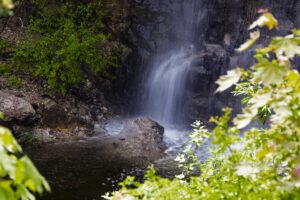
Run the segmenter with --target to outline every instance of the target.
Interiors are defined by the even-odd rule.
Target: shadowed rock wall
[[[212,115],[220,113],[220,109],[225,106],[235,107],[238,110],[240,106],[239,101],[232,98],[229,92],[222,94],[214,94],[216,87],[214,83],[219,76],[226,73],[227,70],[236,66],[245,67],[249,67],[253,62],[252,57],[255,47],[244,53],[240,54],[236,54],[234,50],[248,37],[248,33],[247,28],[258,16],[256,12],[260,7],[266,7],[273,13],[280,23],[279,29],[270,33],[266,30],[261,31],[264,39],[256,47],[267,42],[270,35],[278,35],[287,34],[292,28],[300,26],[300,3],[296,0],[234,0],[230,1],[218,0],[202,0],[201,6],[195,7],[199,12],[196,17],[198,17],[197,24],[194,24],[193,37],[188,39],[192,41],[196,48],[197,52],[190,73],[188,84],[189,88],[185,93],[186,98],[185,102],[182,106],[186,107],[186,115],[189,122],[198,119],[206,120]],[[181,45],[178,41],[178,35],[174,34],[174,28],[180,28],[180,24],[176,24],[170,19],[173,15],[171,7],[178,6],[184,8],[185,1],[171,0],[160,1],[158,0],[132,0],[129,13],[133,13],[128,30],[127,39],[134,51],[134,56],[129,59],[128,66],[129,71],[133,72],[130,78],[131,85],[128,90],[132,96],[132,110],[135,110],[140,99],[139,97],[143,95],[143,76],[146,72],[152,59],[157,53],[167,49],[176,45]],[[178,17],[181,17],[180,10],[178,8]]]

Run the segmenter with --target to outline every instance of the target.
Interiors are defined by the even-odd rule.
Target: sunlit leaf
[[[254,22],[253,22],[249,28],[249,30],[250,30],[258,26],[259,27],[264,27],[264,26],[268,27],[269,30],[271,30],[278,27],[278,21],[276,19],[271,13],[267,12],[263,14]]]
[[[255,82],[262,83],[266,85],[273,84],[277,84],[281,82],[282,82],[283,78],[288,72],[288,68],[284,66],[279,65],[277,60],[274,60],[271,62],[266,59],[265,59],[253,66],[253,70],[255,70],[253,73],[253,81]]]
[[[21,157],[22,150],[10,131],[6,128],[0,126],[0,190],[0,199],[8,199],[15,200],[19,199],[26,200],[35,200],[33,193],[37,193],[42,194],[43,191],[50,191],[50,188],[47,182],[41,174],[37,170],[29,158],[25,156]],[[12,198],[8,197],[11,192],[14,197]],[[8,183],[10,184],[3,184]]]
[[[11,132],[6,128],[0,126],[0,146],[4,147],[7,150],[12,153],[17,153],[22,151],[21,147],[19,145],[14,138]]]
[[[265,147],[256,154],[256,157],[261,160],[262,160],[268,155],[275,152],[276,150],[275,145],[272,143],[267,144],[269,145],[265,145]]]
[[[255,32],[250,33],[250,39],[249,39],[237,49],[236,50],[236,51],[240,52],[244,51],[248,49],[255,44],[255,42],[259,39],[260,35],[260,32],[259,31],[255,31]]]
[[[249,164],[242,164],[244,165],[239,165],[236,170],[236,174],[239,176],[242,176],[246,178],[248,177],[252,177],[254,175],[259,172],[259,168],[257,167],[255,167]]]
[[[256,108],[256,109],[266,105],[271,99],[271,96],[272,94],[269,90],[268,92],[264,91],[259,91],[261,92],[257,92],[249,101],[250,104],[252,104],[251,106],[252,108]]]
[[[219,86],[216,92],[220,92],[224,91],[232,86],[238,82],[242,74],[241,70],[238,68],[231,70],[227,72],[227,75],[224,75],[219,78],[216,82]]]
[[[15,198],[14,191],[11,186],[12,185],[12,181],[8,180],[3,180],[1,181],[0,182],[0,199],[3,200],[13,200]]]
[[[296,90],[295,91],[299,93],[300,95],[300,77],[299,72],[295,70],[291,70],[286,77],[287,82],[287,86],[292,88]]]
[[[258,110],[254,108],[255,109],[247,108],[249,109],[244,109],[242,114],[237,115],[237,116],[233,121],[236,126],[240,129],[244,128],[250,124],[250,123],[254,118],[257,115],[258,111]]]
[[[296,39],[291,35],[290,36],[282,37],[277,37],[273,39],[271,43],[271,47],[273,48],[275,53],[276,53],[277,57],[284,55],[288,57],[289,58],[293,58],[295,55],[300,54],[300,52],[299,41]]]
[[[27,200],[34,200],[36,199],[34,195],[23,185],[18,185],[16,194],[18,195],[18,198],[24,200],[22,199]]]
[[[293,29],[292,31],[295,36],[300,36],[300,29]]]
[[[12,0],[2,0],[2,6],[7,9],[9,9],[9,10],[14,8],[14,4],[13,4]]]

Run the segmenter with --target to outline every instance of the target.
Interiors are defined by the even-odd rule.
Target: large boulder
[[[145,117],[141,117],[127,122],[124,128],[118,137],[120,139],[116,142],[114,144],[118,153],[122,159],[127,160],[134,160],[138,163],[143,163],[152,162],[162,157],[166,148],[165,144],[163,140],[164,128],[156,122],[150,119]]]
[[[21,98],[11,94],[1,91],[0,92],[0,111],[4,113],[5,117],[4,121],[8,122],[15,121],[21,122],[30,121],[33,119],[36,113],[34,109],[31,104],[27,101]]]

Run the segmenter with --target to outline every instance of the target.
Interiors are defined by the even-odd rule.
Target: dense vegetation
[[[21,4],[29,4],[33,10],[29,22],[28,29],[23,39],[11,47],[13,57],[9,59],[9,66],[19,73],[31,74],[39,78],[45,79],[52,91],[59,91],[64,95],[70,86],[84,81],[84,72],[88,71],[109,78],[114,78],[110,69],[118,66],[119,58],[122,51],[122,46],[118,43],[112,40],[112,36],[106,31],[103,21],[106,14],[101,1],[92,0],[84,3],[73,0],[69,0],[57,2],[38,0],[33,0],[29,1],[20,1]],[[1,67],[5,69],[6,65]]]
[[[142,183],[134,181],[134,177],[128,177],[121,185],[122,189],[105,198],[112,199],[250,199],[300,199],[300,193],[300,102],[300,74],[293,67],[293,61],[295,57],[300,55],[300,30],[293,30],[290,35],[283,37],[273,37],[268,46],[256,50],[255,58],[257,62],[248,70],[237,68],[229,71],[227,75],[221,77],[217,82],[220,86],[217,91],[221,92],[235,85],[234,95],[243,95],[244,111],[232,120],[231,109],[225,108],[223,117],[212,117],[211,121],[217,126],[209,132],[199,121],[194,124],[194,131],[191,135],[191,142],[176,159],[182,168],[182,173],[172,180],[167,179],[156,176],[153,168],[146,175],[146,181]],[[263,10],[260,18],[251,25],[250,29],[261,27],[267,27],[270,31],[278,26],[277,20],[267,10]],[[200,162],[195,154],[194,154],[205,141],[209,141],[211,157],[204,162]],[[260,38],[260,30],[251,33],[251,38],[237,50],[243,51],[251,47]],[[258,120],[265,124],[262,128],[253,128],[250,123],[254,120]],[[192,175],[200,171],[200,175]]]

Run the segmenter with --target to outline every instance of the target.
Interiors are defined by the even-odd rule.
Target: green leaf
[[[231,70],[227,72],[227,75],[221,76],[216,82],[219,86],[216,92],[220,92],[224,91],[229,88],[233,85],[237,83],[239,81],[242,74],[241,70],[238,68]]]
[[[12,183],[12,181],[8,180],[1,180],[0,183],[0,199],[3,200],[7,200],[5,199],[10,200],[15,199],[14,191],[11,187]]]
[[[283,55],[287,56],[289,58],[293,58],[295,55],[300,54],[299,39],[294,38],[293,34],[288,36],[284,37],[277,37],[273,39],[271,43],[271,47],[273,48],[275,53],[276,53],[277,57],[279,57]]]
[[[260,32],[259,31],[255,31],[255,32],[250,33],[250,39],[249,39],[237,49],[235,50],[239,52],[240,52],[244,51],[248,49],[255,44],[255,42],[259,39],[260,35]]]
[[[6,128],[0,126],[0,190],[0,199],[11,199],[34,200],[35,198],[32,193],[37,193],[42,194],[45,190],[50,192],[50,188],[47,182],[44,178],[38,171],[28,157],[25,156],[21,157],[22,150],[10,131]],[[13,198],[8,197],[10,193],[13,195]]]
[[[275,84],[282,82],[283,78],[288,72],[288,68],[284,66],[280,65],[279,65],[277,60],[274,60],[271,62],[266,59],[262,59],[261,62],[258,63],[251,68],[254,70],[253,75],[253,81],[255,82],[262,83],[266,85]]]
[[[18,185],[17,190],[16,192],[19,198],[23,200],[34,200],[36,199],[32,193],[23,185]]]
[[[6,128],[0,126],[0,145],[8,151],[12,153],[17,153],[22,151],[21,147],[19,145],[14,138],[11,132]]]

